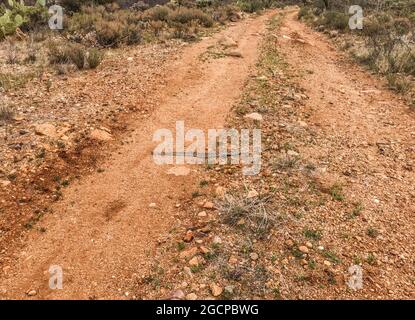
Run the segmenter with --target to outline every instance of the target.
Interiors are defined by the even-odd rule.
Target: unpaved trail
[[[53,207],[54,214],[44,218],[39,224],[48,231],[42,234],[34,231],[29,236],[23,251],[18,254],[14,263],[6,268],[0,283],[1,298],[25,298],[27,290],[37,290],[36,298],[45,299],[66,298],[126,298],[125,293],[131,284],[141,277],[149,267],[159,238],[166,234],[174,223],[174,216],[177,211],[176,204],[184,195],[188,195],[193,175],[175,177],[166,173],[170,167],[155,165],[152,154],[155,144],[152,140],[154,131],[163,128],[174,129],[175,121],[184,120],[186,128],[198,128],[203,130],[222,127],[228,111],[238,96],[251,67],[257,59],[261,35],[272,13],[268,13],[259,17],[246,19],[213,36],[185,49],[181,57],[171,66],[165,87],[160,87],[158,107],[146,122],[134,124],[135,130],[131,136],[130,143],[125,145],[104,164],[105,172],[93,174],[68,188],[64,195],[64,200]],[[202,62],[200,56],[225,35],[229,36],[238,41],[238,50],[243,58],[233,57]],[[64,290],[49,290],[49,269],[51,265],[62,266],[64,274],[63,278]],[[156,208],[150,208],[149,203],[156,203]]]
[[[386,89],[386,84],[358,66],[332,45],[325,35],[315,32],[298,20],[296,10],[287,13],[276,42],[290,67],[300,72],[298,82],[308,96],[304,112],[308,117],[305,121],[313,135],[300,151],[301,158],[317,160],[325,169],[322,179],[332,183],[336,182],[343,185],[349,201],[360,202],[363,210],[359,218],[348,220],[347,212],[331,207],[311,218],[314,223],[324,226],[323,233],[327,235],[326,240],[351,260],[366,259],[372,255],[372,265],[364,269],[364,292],[356,292],[356,296],[362,298],[415,297],[414,239],[415,235],[415,115],[399,96]],[[348,297],[353,296],[345,285],[341,291],[328,291],[322,288],[316,296],[315,288],[302,294],[309,297],[328,298]],[[373,230],[377,232],[377,236],[373,236]]]

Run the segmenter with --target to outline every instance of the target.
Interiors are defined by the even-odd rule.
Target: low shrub
[[[98,67],[101,63],[103,59],[103,53],[98,50],[98,49],[93,48],[89,50],[86,56],[86,60],[89,68],[92,69],[94,69]]]
[[[86,52],[84,48],[82,46],[73,44],[74,45],[69,45],[67,49],[66,48],[69,59],[73,64],[75,64],[78,69],[83,69],[85,65]]]
[[[323,25],[331,29],[341,30],[345,30],[349,28],[349,16],[346,14],[342,12],[334,11],[328,11],[324,13],[322,18],[318,23]]]
[[[117,21],[111,21],[99,20],[95,25],[96,37],[99,44],[105,47],[115,47],[119,45],[123,38],[125,26],[121,22]]]
[[[179,9],[174,11],[170,13],[169,18],[169,20],[183,24],[187,24],[193,21],[197,21],[203,26],[208,28],[213,26],[213,19],[209,16],[199,9],[183,8],[179,8]]]

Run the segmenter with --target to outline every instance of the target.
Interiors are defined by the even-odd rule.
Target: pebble
[[[215,208],[213,203],[208,201],[203,205],[203,208],[208,209],[213,209]]]
[[[180,300],[184,298],[185,296],[183,291],[181,290],[176,290],[172,292],[170,296],[170,299],[175,300]]]
[[[307,246],[299,246],[298,250],[299,248],[299,252],[300,251],[303,253],[309,253],[309,250]]]
[[[181,259],[187,259],[191,258],[197,254],[198,253],[198,249],[195,247],[193,247],[191,248],[181,252],[179,256],[180,256]]]
[[[197,300],[198,297],[197,296],[195,293],[188,293],[190,294],[186,295],[186,300]]]
[[[229,258],[228,263],[234,265],[232,264],[237,264],[238,263],[238,259],[237,258],[232,256],[232,257]]]
[[[207,215],[208,214],[204,211],[202,211],[198,213],[198,217],[206,217]]]
[[[253,198],[258,197],[259,194],[258,193],[256,190],[250,190],[248,193],[247,198],[249,199]]]
[[[210,288],[211,292],[214,297],[217,297],[221,295],[223,291],[223,288],[214,283],[213,282],[210,286]]]
[[[219,198],[223,198],[225,196],[226,190],[224,187],[218,186],[215,191],[215,195]]]
[[[324,260],[323,264],[326,266],[331,266],[332,265],[330,261],[326,260]]]
[[[225,287],[224,291],[229,295],[233,295],[234,293],[234,289],[235,287],[231,285],[229,285]]]
[[[249,255],[250,257],[253,261],[258,260],[259,256],[257,253],[254,252]]]
[[[253,120],[256,121],[262,121],[263,119],[262,115],[258,113],[252,113],[245,115],[244,118],[247,119]]]
[[[221,238],[218,236],[214,236],[213,240],[212,241],[213,244],[221,244],[222,242]]]
[[[191,242],[193,240],[194,236],[192,231],[190,230],[189,229],[186,233],[186,234],[183,239],[184,242]]]
[[[37,295],[37,291],[35,290],[29,290],[27,293],[28,296],[33,296]]]
[[[294,244],[294,242],[293,241],[289,239],[290,240],[285,241],[285,243],[288,247],[292,247]]]

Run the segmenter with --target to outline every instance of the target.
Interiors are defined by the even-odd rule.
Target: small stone
[[[228,263],[232,265],[233,265],[238,263],[238,259],[235,257],[233,256],[229,258]]]
[[[213,203],[208,201],[204,203],[203,208],[208,209],[214,209],[215,207]]]
[[[311,242],[307,242],[306,245],[308,248],[313,248],[313,244]]]
[[[238,45],[236,41],[229,37],[225,36],[223,36],[218,42],[219,44],[225,48],[237,47]]]
[[[180,300],[184,298],[185,296],[183,291],[179,289],[180,290],[176,290],[171,293],[170,298],[172,300]]]
[[[179,256],[180,256],[181,259],[189,259],[193,257],[198,253],[198,249],[195,247],[193,247],[191,248],[181,252]]]
[[[285,243],[288,247],[292,247],[294,244],[294,242],[293,241],[289,239],[290,240],[285,241]]]
[[[202,211],[198,213],[198,217],[206,217],[207,215],[208,214],[204,211]]]
[[[204,260],[203,258],[199,256],[197,256],[193,257],[189,262],[189,265],[192,266],[196,267],[202,264],[203,264]]]
[[[55,126],[51,124],[46,123],[44,124],[40,124],[35,126],[35,133],[38,135],[46,136],[50,137],[55,138],[57,137],[57,133],[56,128]]]
[[[324,249],[324,247],[322,246],[318,246],[318,250],[323,251]]]
[[[156,203],[150,203],[149,206],[149,208],[156,208],[157,207]]]
[[[245,115],[244,118],[256,121],[262,121],[263,119],[262,115],[258,113],[252,113]]]
[[[259,195],[257,191],[253,189],[254,190],[250,190],[248,193],[247,198],[249,199],[254,198],[259,196],[257,195]]]
[[[223,291],[223,288],[214,283],[213,282],[210,286],[210,288],[211,292],[214,297],[217,297],[221,295]]]
[[[197,296],[195,293],[188,293],[190,294],[186,295],[186,300],[197,300],[198,297]]]
[[[324,260],[323,263],[324,265],[329,267],[330,266],[332,265],[330,261]]]
[[[226,190],[224,187],[218,186],[215,191],[215,194],[217,197],[222,199],[225,196]]]
[[[93,129],[90,134],[90,138],[95,140],[102,141],[109,141],[114,140],[113,136],[108,132],[103,130],[97,129]]]
[[[231,285],[227,285],[229,286],[226,286],[224,290],[226,294],[231,295],[235,294],[234,293],[234,289],[235,287]]]
[[[287,153],[288,156],[294,157],[298,157],[299,155],[300,154],[292,150],[288,150]]]
[[[10,181],[6,180],[1,180],[0,183],[1,186],[6,187],[10,185],[12,183]]]
[[[33,296],[37,295],[37,291],[35,290],[29,290],[27,293],[28,296]]]
[[[251,259],[251,260],[255,261],[258,260],[259,256],[257,253],[254,252],[249,255]]]
[[[299,248],[299,252],[300,251],[303,253],[307,253],[305,254],[309,253],[309,249],[305,246],[299,246],[298,250]]]
[[[225,55],[232,57],[242,58],[243,56],[241,52],[234,50],[232,51],[225,52]]]
[[[187,242],[191,242],[193,240],[194,236],[192,231],[190,230],[189,229],[186,233],[186,234],[183,239],[183,241]]]
[[[213,240],[212,241],[213,244],[221,244],[222,242],[221,238],[218,236],[214,236]]]
[[[208,254],[210,251],[207,247],[203,246],[199,246],[201,247],[199,249],[202,254]]]
[[[192,278],[193,276],[193,274],[190,268],[186,266],[183,268],[185,274],[190,277]]]

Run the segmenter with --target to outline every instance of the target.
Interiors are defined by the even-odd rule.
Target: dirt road
[[[329,207],[310,219],[310,225],[321,225],[330,235],[328,241],[352,261],[369,260],[365,272],[365,290],[355,295],[367,298],[415,296],[414,242],[415,208],[414,204],[415,194],[415,115],[399,96],[386,89],[386,84],[355,64],[345,54],[338,51],[323,34],[315,32],[296,19],[296,11],[288,14],[280,31],[279,46],[290,66],[301,73],[298,82],[308,96],[305,112],[309,117],[305,120],[313,134],[300,150],[301,156],[310,159],[318,159],[324,165],[327,179],[344,185],[344,191],[349,199],[356,202],[364,209],[360,218],[355,221],[347,219],[343,208]],[[341,293],[323,290],[317,295],[321,298],[337,298]],[[344,285],[344,297],[352,295]]]
[[[186,128],[219,128],[225,125],[225,118],[231,107],[238,99],[244,84],[259,55],[259,45],[268,20],[273,13],[269,12],[261,16],[244,20],[209,38],[186,48],[180,58],[172,64],[166,78],[167,87],[160,87],[158,106],[146,122],[135,123],[129,144],[125,145],[104,164],[105,172],[93,174],[70,186],[64,194],[64,199],[53,207],[54,214],[46,216],[38,223],[48,231],[44,233],[32,231],[23,250],[17,254],[15,261],[4,269],[0,282],[0,298],[28,298],[27,292],[34,290],[32,298],[48,299],[65,298],[107,298],[112,299],[131,298],[129,288],[149,270],[158,244],[175,225],[175,215],[182,207],[175,205],[189,197],[191,185],[197,181],[193,170],[186,176],[167,175],[168,167],[155,165],[151,154],[155,145],[152,141],[153,133],[159,128],[173,128],[176,120],[184,120]],[[311,218],[322,224],[329,243],[343,247],[343,254],[352,257],[354,252],[375,252],[379,264],[369,272],[373,278],[370,288],[377,282],[383,291],[379,296],[409,296],[415,280],[413,263],[415,199],[414,150],[413,142],[415,138],[414,117],[400,99],[383,87],[381,82],[350,62],[337,52],[324,36],[313,31],[297,20],[295,11],[288,13],[276,41],[290,66],[304,75],[297,80],[308,96],[306,107],[308,113],[307,126],[315,132],[315,139],[300,149],[302,158],[318,159],[327,164],[327,172],[336,181],[344,179],[349,197],[362,199],[365,210],[363,222],[345,225],[349,233],[358,230],[364,233],[367,225],[375,226],[380,237],[366,239],[359,236],[343,244],[339,240],[346,230],[336,208],[326,208]],[[200,58],[224,36],[228,36],[239,42],[237,50],[243,57],[232,56],[205,60]],[[349,291],[313,288],[297,294],[302,297],[336,298],[340,295],[349,296]],[[64,290],[48,289],[50,265],[62,266],[64,273]],[[376,298],[368,291],[362,296]],[[288,290],[296,291],[294,285]]]
[[[265,23],[272,13],[255,18],[249,18],[213,36],[185,49],[180,59],[173,63],[167,75],[167,87],[160,87],[158,107],[145,123],[136,123],[129,144],[118,151],[104,166],[105,172],[95,174],[70,187],[65,193],[64,200],[53,208],[54,214],[45,218],[40,224],[48,231],[43,234],[34,231],[29,237],[24,251],[20,252],[14,264],[6,267],[0,284],[1,296],[9,298],[25,298],[28,291],[36,290],[36,298],[46,299],[63,298],[127,298],[126,291],[131,283],[137,280],[149,266],[159,237],[163,236],[174,223],[174,215],[178,209],[175,205],[183,194],[189,193],[188,187],[192,180],[192,175],[184,176],[167,175],[168,167],[155,165],[151,154],[155,145],[152,141],[154,131],[164,128],[174,129],[175,121],[184,120],[186,128],[198,128],[204,130],[221,127],[228,111],[238,96],[251,67],[257,59],[260,35],[265,29]],[[238,52],[243,56],[201,62],[201,55],[227,34],[238,42]],[[62,266],[64,274],[64,289],[52,291],[48,286],[50,265]],[[151,208],[153,202],[157,207]]]

